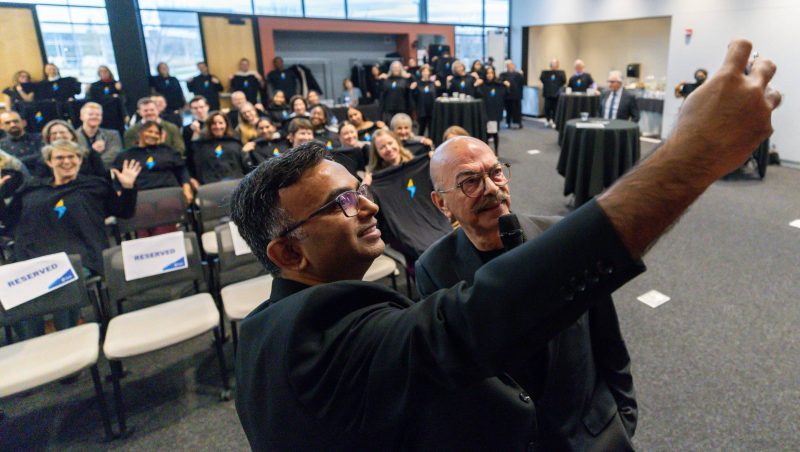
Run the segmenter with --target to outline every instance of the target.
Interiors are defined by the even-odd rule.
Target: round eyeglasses
[[[477,172],[467,172],[461,173],[457,176],[455,187],[444,190],[436,190],[440,193],[446,193],[454,190],[459,189],[468,197],[475,198],[482,196],[485,189],[485,181],[487,176],[495,186],[500,187],[507,185],[510,180],[511,174],[511,166],[507,163],[498,163],[487,171]]]

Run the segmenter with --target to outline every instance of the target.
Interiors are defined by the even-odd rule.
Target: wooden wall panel
[[[238,69],[239,60],[244,57],[250,60],[250,66],[252,70],[258,71],[257,56],[255,40],[253,29],[253,23],[251,18],[235,18],[220,16],[202,15],[201,19],[202,37],[206,58],[210,73],[218,77],[225,88],[225,92],[229,91],[230,78]],[[228,96],[223,96],[223,107],[229,105]]]
[[[0,6],[0,29],[3,37],[0,41],[0,91],[10,85],[13,74],[17,71],[24,69],[31,73],[34,80],[40,80],[43,72],[43,57],[33,16],[32,10],[28,8],[4,7]]]

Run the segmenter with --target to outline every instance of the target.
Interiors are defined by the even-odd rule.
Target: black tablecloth
[[[366,120],[376,121],[381,120],[381,114],[379,106],[376,102],[371,104],[359,105],[356,108],[362,112],[362,114]],[[345,106],[336,106],[330,109],[331,113],[336,117],[339,122],[347,121],[347,111],[349,107]]]
[[[487,141],[487,135],[486,128],[487,118],[482,100],[478,99],[453,101],[445,101],[438,99],[434,102],[434,106],[431,121],[430,137],[436,145],[441,144],[445,129],[455,125],[463,127],[470,135],[483,141]]]
[[[588,112],[590,117],[596,117],[600,116],[600,105],[599,96],[580,94],[570,94],[562,93],[559,97],[556,111],[555,120],[556,128],[559,132],[559,141],[560,139],[566,122],[571,119],[579,118],[581,112]]]
[[[636,101],[640,111],[647,111],[656,113],[663,114],[664,104],[664,99],[646,98],[637,98]]]
[[[581,120],[571,120],[566,123],[563,142],[557,168],[559,174],[565,177],[564,195],[575,194],[575,208],[581,205],[611,185],[638,161],[640,157],[639,127],[636,123],[624,120],[607,120],[593,119],[589,122],[601,122],[605,124],[604,129],[592,129],[575,127]]]

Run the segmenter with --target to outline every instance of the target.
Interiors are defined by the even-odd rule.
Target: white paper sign
[[[655,308],[665,303],[671,299],[667,296],[655,290],[652,290],[638,297],[637,299],[642,302],[653,308]]]
[[[605,125],[603,123],[597,122],[577,122],[576,124],[576,128],[583,129],[604,129]]]
[[[78,280],[78,276],[66,253],[62,252],[11,264],[0,266],[0,300],[4,309],[8,310]]]
[[[188,268],[183,231],[121,242],[124,270],[126,282],[155,275]]]
[[[498,133],[498,122],[496,121],[488,121],[487,124],[487,134],[494,134]]]
[[[789,223],[789,225],[793,227],[800,228],[800,218]]]
[[[238,228],[232,220],[229,225],[232,238],[234,250],[235,255],[238,256],[251,253],[252,252],[250,248],[238,232]]]

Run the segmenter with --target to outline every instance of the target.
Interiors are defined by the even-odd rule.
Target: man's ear
[[[435,191],[431,191],[431,198],[433,203],[444,215],[450,219],[452,219],[452,215],[446,205],[443,197],[440,192]]]
[[[267,257],[277,266],[282,269],[300,270],[304,265],[305,259],[300,248],[296,246],[296,242],[288,238],[283,237],[272,240],[267,247]]]

